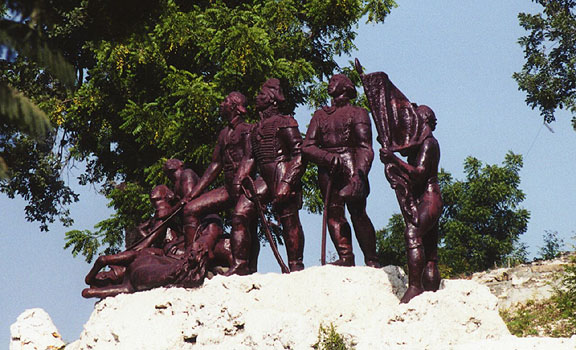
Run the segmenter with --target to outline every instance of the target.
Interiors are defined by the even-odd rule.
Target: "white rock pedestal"
[[[405,276],[401,269],[391,266],[383,268],[322,266],[287,275],[273,274],[255,274],[250,276],[214,277],[198,289],[163,288],[105,299],[97,303],[93,312],[78,340],[66,346],[66,350],[109,349],[169,350],[178,349],[287,350],[310,350],[318,338],[319,327],[333,325],[338,332],[358,350],[421,349],[441,350],[534,349],[576,350],[576,339],[518,338],[511,336],[497,311],[497,298],[484,286],[472,281],[462,280],[443,281],[441,291],[423,293],[408,304],[399,305],[399,299],[405,290]]]
[[[11,335],[10,350],[36,350],[59,349],[65,344],[58,332],[49,315],[43,309],[37,308],[25,310],[17,319],[15,323],[11,325],[10,329]]]

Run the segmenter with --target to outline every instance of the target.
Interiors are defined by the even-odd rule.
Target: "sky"
[[[527,195],[521,206],[532,212],[527,230],[520,240],[527,244],[533,258],[544,244],[542,239],[546,230],[557,231],[567,244],[573,244],[576,199],[573,194],[576,187],[576,163],[570,154],[576,147],[576,133],[570,125],[571,115],[560,111],[550,130],[544,126],[539,113],[526,106],[524,93],[518,90],[512,74],[522,68],[523,52],[516,40],[525,33],[518,25],[517,14],[521,12],[536,12],[539,7],[529,0],[495,0],[473,1],[449,0],[434,1],[424,0],[398,1],[399,7],[393,10],[384,24],[360,24],[356,41],[357,49],[351,56],[340,58],[340,65],[358,56],[366,72],[385,71],[397,87],[413,102],[430,106],[436,113],[438,124],[435,134],[441,148],[440,166],[458,179],[463,179],[463,161],[468,156],[473,156],[488,164],[501,164],[507,151],[524,155],[520,187]],[[26,308],[41,307],[49,313],[66,342],[77,339],[91,313],[96,299],[82,299],[80,292],[85,287],[83,280],[90,267],[81,257],[73,258],[70,252],[63,250],[65,228],[53,224],[50,232],[40,232],[36,223],[27,223],[24,217],[24,201],[0,197],[0,264],[4,267],[0,279],[0,344],[9,342],[9,327]],[[400,211],[394,195],[384,177],[382,164],[376,158],[370,174],[371,190],[367,211],[377,229],[383,228],[391,215]],[[80,193],[80,201],[71,207],[74,224],[73,229],[91,229],[93,225],[111,214],[105,199],[93,188],[74,186]],[[319,265],[321,216],[308,214],[303,210],[301,214],[306,240],[304,256],[306,266]],[[259,272],[280,273],[268,247],[261,248]],[[310,120],[311,111],[301,107],[295,113],[303,133]],[[362,263],[362,255],[356,244],[356,263]],[[72,184],[79,171],[66,174]],[[334,250],[329,242],[329,252]]]

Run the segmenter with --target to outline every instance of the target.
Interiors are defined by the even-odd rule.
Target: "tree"
[[[53,119],[57,120],[58,136],[52,143],[60,146],[60,159],[85,161],[88,169],[79,177],[82,184],[99,184],[117,213],[98,225],[95,231],[70,231],[68,245],[77,253],[94,254],[102,242],[113,248],[120,246],[123,229],[132,227],[150,213],[146,192],[155,185],[166,181],[161,172],[161,166],[166,158],[178,157],[198,173],[202,173],[209,160],[219,130],[225,125],[218,114],[218,104],[229,91],[237,90],[245,94],[251,103],[261,84],[269,77],[281,78],[287,98],[286,112],[291,112],[296,105],[306,103],[310,96],[316,96],[321,81],[340,69],[334,61],[335,56],[351,53],[357,23],[365,14],[369,21],[381,22],[395,4],[392,0],[344,0],[329,2],[319,0],[303,1],[288,0],[218,1],[128,1],[132,7],[109,0],[101,2],[68,0],[54,4],[58,25],[48,29],[48,33],[75,65],[83,81],[79,89],[51,99],[46,107]],[[311,209],[317,208],[317,197],[312,189],[306,188]],[[249,118],[257,119],[251,110]]]
[[[377,242],[377,252],[379,261],[382,266],[392,265],[399,266],[407,266],[406,250],[404,237],[405,225],[404,220],[401,214],[393,214],[385,228],[376,232]]]
[[[77,196],[65,185],[61,178],[61,165],[53,149],[56,133],[52,126],[52,121],[45,112],[51,96],[61,93],[75,84],[75,68],[66,61],[62,53],[46,34],[44,29],[53,26],[53,11],[48,1],[17,0],[4,2],[1,9],[2,17],[0,21],[0,46],[2,54],[0,61],[0,190],[12,198],[19,194],[30,202],[25,208],[26,219],[39,221],[41,230],[47,230],[47,223],[54,221],[54,217],[59,216],[64,224],[70,224],[69,211],[65,206],[76,200]]]
[[[552,231],[546,230],[544,236],[543,235],[544,246],[539,248],[539,258],[543,260],[548,260],[553,259],[561,255],[563,251],[563,247],[564,243],[563,239],[560,238],[557,231]]]
[[[504,264],[509,258],[519,261],[526,260],[526,248],[518,239],[526,230],[529,217],[528,210],[518,207],[526,196],[519,187],[520,181],[519,172],[522,166],[522,156],[508,152],[502,165],[485,165],[475,157],[468,157],[464,163],[466,180],[454,180],[451,174],[442,170],[439,174],[439,178],[444,206],[444,211],[439,223],[439,252],[442,271],[444,275],[449,275],[481,271],[499,264]],[[404,223],[400,214],[395,214],[391,218],[386,229],[378,232],[378,251],[383,263],[405,264],[403,239]]]
[[[483,165],[477,158],[469,157],[464,161],[465,181],[453,181],[450,174],[442,174],[440,178],[445,209],[440,222],[443,251],[440,258],[452,268],[455,273],[481,271],[492,267],[496,264],[503,264],[507,255],[513,252],[520,235],[526,231],[530,213],[518,205],[526,198],[522,190],[518,188],[520,181],[519,172],[522,166],[522,156],[508,152],[502,165]]]
[[[50,19],[42,1],[32,1],[20,0],[18,1],[6,1],[0,8],[0,48],[4,62],[14,62],[19,56],[31,61],[48,70],[51,76],[58,78],[63,84],[72,85],[75,80],[74,69],[64,58],[60,52],[52,47],[46,37],[42,35],[40,28],[50,23]],[[51,130],[49,116],[12,84],[9,77],[4,76],[0,81],[0,132],[4,139],[17,134],[22,135],[22,133],[38,138],[45,137]],[[6,179],[8,175],[8,168],[5,158],[0,155],[0,178]],[[4,149],[0,148],[0,153],[5,153]]]
[[[538,108],[546,123],[550,123],[555,120],[555,110],[564,109],[574,114],[576,110],[576,16],[574,12],[576,4],[575,0],[533,0],[543,7],[542,12],[535,14],[522,13],[518,14],[520,25],[530,33],[518,40],[524,51],[526,61],[521,71],[513,75],[518,83],[519,88],[527,93],[526,103],[533,108]],[[576,131],[576,117],[572,117],[572,123]]]

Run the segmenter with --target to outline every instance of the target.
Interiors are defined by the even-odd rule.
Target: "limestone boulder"
[[[49,315],[43,309],[37,308],[25,310],[18,318],[16,322],[10,326],[11,340],[9,350],[51,350],[60,349],[65,344],[58,332]]]

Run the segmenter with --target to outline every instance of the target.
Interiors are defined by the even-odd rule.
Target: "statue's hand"
[[[281,181],[277,188],[275,199],[275,202],[282,202],[289,198],[290,194],[290,186],[287,182]]]
[[[340,154],[334,153],[328,153],[330,154],[326,157],[328,161],[329,159],[330,169],[330,174],[334,174],[338,173],[342,171],[342,161],[339,155]]]
[[[393,161],[395,156],[393,152],[391,151],[386,147],[382,147],[380,150],[380,158],[383,163],[389,163]]]

